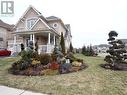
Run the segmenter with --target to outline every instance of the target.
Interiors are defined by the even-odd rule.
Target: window
[[[3,41],[3,38],[0,37],[0,41]]]
[[[58,26],[57,22],[56,24],[55,22],[53,25],[53,28],[57,28]]]
[[[35,24],[36,20],[35,18],[31,18],[33,19],[28,19],[27,22],[27,29],[29,29],[30,30],[33,26]]]

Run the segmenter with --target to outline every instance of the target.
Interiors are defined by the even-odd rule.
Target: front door
[[[31,37],[27,37],[26,40],[26,46],[28,47],[29,46],[30,38]]]

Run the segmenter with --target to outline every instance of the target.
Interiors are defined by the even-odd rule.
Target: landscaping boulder
[[[63,74],[71,72],[72,65],[69,63],[62,63],[64,64],[60,64],[59,71],[60,74]]]

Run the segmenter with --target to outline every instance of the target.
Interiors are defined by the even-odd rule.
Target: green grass
[[[67,74],[58,75],[50,76],[19,76],[8,74],[8,71],[7,71],[13,61],[17,60],[17,58],[8,58],[0,59],[0,83],[1,85],[5,85],[13,87],[18,88],[35,91],[38,92],[47,93],[51,93],[54,95],[127,95],[127,71],[118,71],[106,70],[100,67],[99,68],[99,64],[105,63],[101,57],[86,57],[82,55],[78,54],[75,54],[76,57],[84,59],[84,62],[88,64],[90,66],[86,69],[78,72]]]

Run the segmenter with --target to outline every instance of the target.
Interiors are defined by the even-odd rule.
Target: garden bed
[[[10,68],[9,71],[9,73],[16,75],[20,75],[33,76],[39,76],[48,75],[52,75],[65,74],[79,71],[84,69],[88,67],[87,65],[83,63],[81,66],[71,66],[68,70],[66,67],[64,68],[61,67],[61,65],[55,64],[51,65],[53,64],[41,65],[43,64],[32,65],[26,69],[24,70],[15,70],[14,68]]]
[[[111,64],[107,63],[105,64],[100,64],[100,66],[106,69],[117,70],[123,71],[127,71],[127,63],[120,63],[113,66]]]

